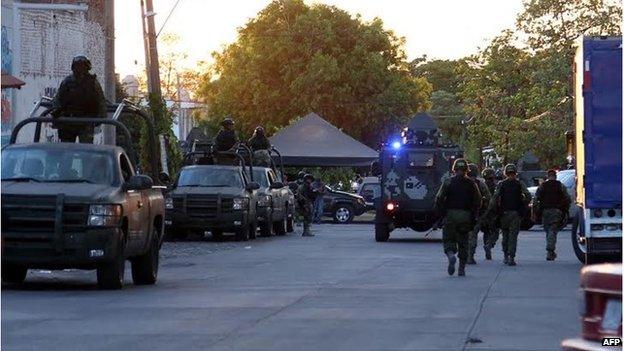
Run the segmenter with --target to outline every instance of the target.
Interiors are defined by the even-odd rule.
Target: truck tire
[[[591,255],[587,255],[587,248],[586,244],[581,243],[582,236],[580,229],[581,221],[577,211],[577,215],[574,218],[572,222],[571,239],[573,248],[575,255],[580,262],[584,264],[588,264],[592,261]]]
[[[348,204],[339,204],[335,206],[332,216],[334,223],[347,224],[352,222],[354,217],[354,209],[352,205]]]
[[[133,281],[135,285],[150,285],[155,284],[158,276],[159,258],[158,231],[154,228],[152,243],[145,254],[133,259],[131,263]]]
[[[388,226],[384,224],[375,224],[375,240],[378,242],[386,242],[389,240],[390,232]]]
[[[101,266],[97,268],[97,283],[99,289],[108,290],[117,290],[123,287],[125,268],[125,260],[123,246],[123,238],[119,238],[120,243],[115,257],[113,261],[102,264]]]
[[[260,231],[260,236],[263,237],[268,237],[272,236],[273,233],[272,228],[272,224],[269,218],[267,220],[263,222],[259,225]]]
[[[249,225],[249,237],[251,240],[255,240],[257,236],[257,232],[258,226],[257,222],[254,222]]]
[[[2,272],[1,276],[2,282],[19,284],[24,281],[27,274],[27,268],[21,266],[9,264],[2,264],[1,270]]]
[[[281,236],[286,235],[286,224],[284,220],[279,220],[281,221],[273,222],[273,229],[275,233],[277,236]]]
[[[223,239],[223,231],[221,230],[211,230],[211,234],[214,241],[222,241]]]
[[[249,226],[247,225],[243,225],[235,231],[235,235],[234,237],[235,241],[248,241],[249,239]]]

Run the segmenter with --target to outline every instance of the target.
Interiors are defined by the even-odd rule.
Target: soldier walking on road
[[[492,260],[491,249],[494,247],[499,235],[499,229],[496,225],[495,218],[486,210],[486,214],[481,223],[481,230],[483,231],[486,242],[485,250],[485,254],[486,260]],[[490,195],[494,194],[496,187],[497,183],[494,170],[490,168],[485,168],[482,173],[483,178],[490,194]],[[489,201],[486,206],[486,208],[489,204]]]
[[[541,184],[537,190],[533,208],[538,218],[541,215],[543,227],[546,233],[546,248],[547,252],[546,259],[553,262],[557,256],[555,251],[556,247],[556,241],[558,232],[564,224],[564,222],[567,217],[571,200],[564,185],[556,179],[556,170],[552,169],[548,171],[548,180]]]
[[[311,231],[310,227],[312,219],[312,205],[314,201],[315,195],[312,188],[311,184],[314,180],[314,176],[307,174],[303,177],[303,181],[299,187],[297,193],[297,199],[299,206],[299,210],[303,219],[303,231],[302,236],[314,236]]]
[[[468,166],[468,177],[478,186],[482,199],[479,214],[478,212],[477,222],[473,229],[469,234],[469,252],[467,264],[476,264],[474,257],[478,240],[478,233],[484,226],[484,222],[486,219],[486,210],[490,200],[490,192],[483,179],[478,178],[478,168],[476,164],[470,163]],[[486,253],[486,260],[488,251],[487,246],[487,237],[484,231],[483,239],[484,249]]]
[[[468,165],[464,159],[457,159],[453,166],[454,176],[445,180],[438,192],[436,196],[435,203],[436,209],[446,216],[443,231],[444,252],[448,259],[448,266],[447,270],[449,275],[453,275],[455,271],[456,253],[459,258],[459,263],[458,276],[465,276],[465,267],[468,256],[468,238],[469,232],[473,229],[475,222],[475,217],[478,212],[481,202],[481,195],[478,188],[475,183],[466,176]]]
[[[80,55],[73,58],[71,68],[73,73],[65,78],[60,85],[52,103],[53,105],[51,113],[54,118],[63,117],[106,118],[106,101],[101,87],[95,74],[88,73],[92,68],[90,60],[86,56]],[[53,127],[58,130],[58,136],[61,142],[75,142],[77,136],[81,143],[93,143],[94,125],[83,126],[85,125],[65,123],[53,123]]]
[[[516,257],[517,240],[520,228],[521,219],[526,209],[526,205],[531,201],[531,195],[524,184],[517,179],[517,171],[516,166],[512,164],[507,164],[504,169],[506,178],[498,184],[491,201],[489,211],[495,210],[499,216],[503,239],[502,245],[505,257],[503,263],[512,266],[516,266],[515,255]]]

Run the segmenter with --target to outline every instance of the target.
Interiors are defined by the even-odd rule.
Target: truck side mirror
[[[285,185],[281,182],[273,182],[275,183],[271,184],[270,188],[273,189],[280,189],[284,187]]]
[[[130,177],[130,178],[126,183],[126,190],[144,190],[152,188],[153,184],[153,181],[151,177],[144,175],[134,175]]]
[[[260,187],[258,183],[254,182],[251,182],[246,185],[245,189],[250,192],[256,190],[258,190]]]

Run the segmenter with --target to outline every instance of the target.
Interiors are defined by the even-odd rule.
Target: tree
[[[275,0],[239,30],[238,40],[214,55],[215,64],[204,77],[199,94],[210,106],[209,119],[219,119],[227,115],[234,117],[243,130],[249,131],[258,124],[262,124],[271,131],[287,125],[291,119],[315,111],[349,134],[373,146],[386,134],[405,124],[412,113],[428,109],[431,87],[425,79],[412,77],[403,50],[404,39],[396,37],[391,31],[384,30],[382,21],[378,19],[366,23],[358,16],[354,17],[336,7],[319,4],[308,6],[301,0]]]
[[[461,61],[457,60],[434,60],[426,62],[423,62],[423,58],[417,58],[411,62],[410,67],[413,76],[426,78],[429,83],[431,83],[434,91],[445,91],[452,94],[458,93],[459,81],[457,74],[457,69]]]

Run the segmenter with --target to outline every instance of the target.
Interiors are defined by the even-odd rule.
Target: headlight
[[[165,198],[165,208],[168,209],[173,209],[174,207],[173,202],[173,198],[167,197],[169,198]]]
[[[89,211],[88,224],[89,226],[104,227],[111,227],[119,225],[120,220],[122,212],[122,208],[121,205],[116,204],[112,205],[91,205]]]
[[[365,200],[362,198],[358,198],[357,200],[358,204],[363,205],[365,205]]]
[[[258,197],[258,206],[263,207],[268,207],[271,205],[272,197],[269,195],[262,195]]]
[[[233,201],[233,209],[236,210],[243,210],[248,209],[249,205],[249,199],[247,198],[234,198]]]
[[[602,210],[600,209],[595,209],[593,213],[595,218],[601,218],[603,214]]]

